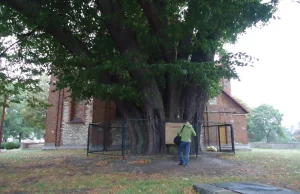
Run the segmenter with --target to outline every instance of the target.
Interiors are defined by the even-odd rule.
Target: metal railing
[[[183,123],[179,121],[156,120],[136,119],[131,119],[125,120],[115,120],[98,123],[90,123],[88,130],[87,151],[87,155],[90,153],[100,153],[104,155],[117,155],[122,156],[124,161],[125,155],[134,154],[148,154],[149,146],[153,146],[151,154],[169,154],[168,147],[173,145],[166,145],[165,123]],[[224,152],[226,151],[235,152],[234,141],[234,132],[231,124],[220,124],[204,123],[201,121],[194,121],[196,122],[191,122],[198,136],[192,138],[190,154],[197,156],[202,153],[200,143],[207,145],[215,145],[219,148],[218,151]],[[221,131],[220,133],[221,127],[226,138],[226,142],[221,142]],[[199,138],[203,136],[204,137],[201,143]]]
[[[234,130],[232,124],[211,122],[209,123],[205,123],[205,125],[203,125],[203,140],[202,144],[205,146],[215,146],[217,147],[219,152],[231,152],[235,153],[234,134]]]

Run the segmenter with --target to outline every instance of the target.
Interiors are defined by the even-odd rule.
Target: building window
[[[84,102],[82,101],[72,100],[71,103],[70,120],[71,123],[83,123],[84,121]]]

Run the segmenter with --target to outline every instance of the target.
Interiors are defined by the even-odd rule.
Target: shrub
[[[14,149],[19,149],[21,145],[19,142],[14,142]]]
[[[13,142],[10,142],[6,143],[6,149],[9,150],[16,148],[15,147],[15,143]]]
[[[21,145],[19,142],[9,142],[1,144],[1,149],[4,149],[5,148],[9,150],[14,149],[19,149]]]
[[[1,143],[1,144],[0,148],[3,149],[7,148],[6,147],[6,143]]]

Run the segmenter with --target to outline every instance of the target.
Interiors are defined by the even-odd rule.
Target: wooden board
[[[182,128],[185,123],[165,123],[165,144],[170,145],[174,145],[174,139],[177,134],[177,130],[180,128]]]
[[[226,145],[227,143],[227,136],[226,138],[227,134],[226,136],[227,130],[225,126],[220,126],[219,128],[220,144],[222,145]]]

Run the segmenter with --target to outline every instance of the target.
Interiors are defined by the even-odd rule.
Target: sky
[[[280,17],[280,20],[272,20],[270,24],[262,28],[252,28],[247,30],[246,34],[241,35],[237,43],[233,45],[226,45],[226,50],[230,52],[245,52],[250,55],[259,59],[259,61],[254,63],[254,67],[248,67],[236,68],[240,77],[240,81],[234,80],[231,81],[232,95],[239,98],[253,108],[265,103],[271,105],[284,114],[282,125],[288,127],[294,124],[295,128],[300,120],[300,61],[299,63],[300,54],[300,4],[294,3],[290,0],[280,0],[279,9],[275,15]]]

